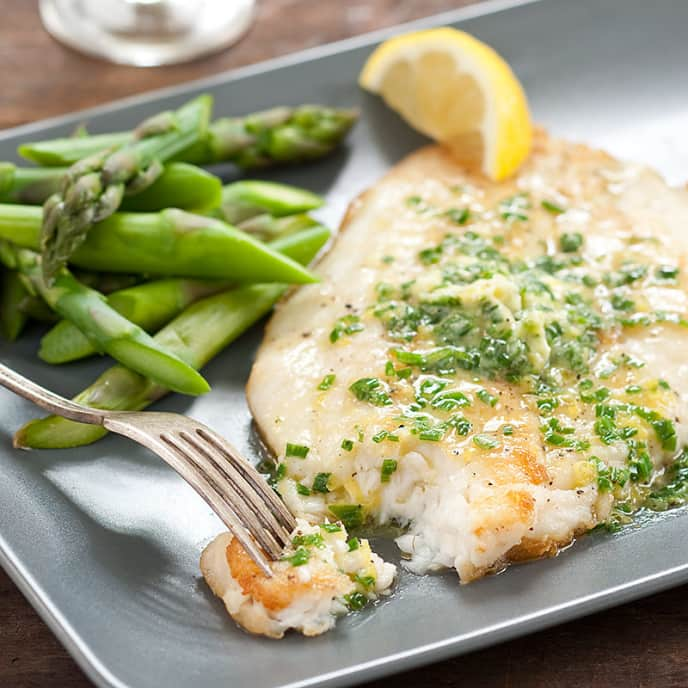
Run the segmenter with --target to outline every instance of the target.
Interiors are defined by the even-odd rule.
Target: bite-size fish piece
[[[349,536],[343,526],[332,522],[314,526],[300,519],[292,536],[292,542],[281,560],[272,564],[272,576],[268,577],[249,556],[239,542],[228,533],[219,534],[204,550],[201,560],[201,570],[212,591],[222,599],[229,614],[243,627],[250,632],[280,639],[288,629],[295,629],[307,636],[319,635],[333,627],[337,617],[362,608],[370,601],[389,593],[397,567],[385,562],[372,552],[367,540]]]

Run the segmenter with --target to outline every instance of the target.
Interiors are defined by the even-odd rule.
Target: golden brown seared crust
[[[287,569],[278,567],[273,568],[273,576],[269,578],[264,573],[250,557],[238,540],[233,539],[226,549],[226,557],[232,575],[238,583],[244,594],[249,596],[270,611],[278,611],[287,607],[301,594],[314,591],[329,591],[335,597],[340,585],[340,581],[326,571],[315,569],[310,580],[304,581],[298,576],[298,569],[291,567]]]

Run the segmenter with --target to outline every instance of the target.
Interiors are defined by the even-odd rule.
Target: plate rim
[[[305,688],[309,686],[326,686],[330,688],[373,679],[436,662],[507,641],[518,635],[522,624],[529,623],[528,635],[552,626],[665,590],[688,581],[688,562],[681,565],[527,614],[519,616],[472,633],[466,633],[288,684],[282,684],[279,688]],[[463,21],[545,1],[541,0],[484,0],[474,4],[421,18],[243,66],[222,71],[212,75],[112,100],[101,104],[22,124],[0,130],[0,141],[39,132],[46,128],[65,124],[205,88],[213,88],[238,80],[374,44],[398,32]],[[33,577],[14,554],[0,532],[0,565],[43,621],[89,679],[100,688],[136,688],[135,684],[123,682],[102,662]],[[480,640],[488,635],[494,641],[484,645]]]

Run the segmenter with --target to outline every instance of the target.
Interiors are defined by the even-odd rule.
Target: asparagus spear
[[[163,172],[162,163],[206,136],[212,100],[209,96],[201,96],[174,112],[164,112],[142,123],[135,131],[133,140],[119,148],[105,150],[75,163],[64,176],[61,190],[49,198],[44,205],[43,224],[41,242],[43,275],[49,284],[75,251],[83,242],[94,223],[104,220],[118,209],[125,193],[135,194],[150,186]]]
[[[96,272],[76,269],[72,271],[75,277],[82,283],[106,295],[110,293],[135,286],[144,281],[144,277],[136,274],[116,273]]]
[[[181,279],[165,279],[150,282],[113,293],[107,299],[108,305],[128,320],[148,332],[158,330],[189,305],[200,298],[225,290],[231,286],[229,282],[222,280],[209,281]],[[42,337],[38,354],[41,359],[52,364],[60,364],[74,361],[98,353],[87,337],[70,320],[62,320]]]
[[[134,196],[125,196],[122,201],[121,209],[131,211],[156,211],[171,207],[200,211],[217,207],[221,203],[222,186],[219,178],[200,168],[186,163],[170,163],[164,167],[162,174],[147,188]],[[63,176],[68,172],[68,168],[62,167],[44,168],[32,167],[22,168],[9,163],[0,163],[0,203],[13,203],[35,205],[42,204],[52,195],[60,191]]]
[[[48,286],[42,276],[40,256],[33,251],[14,247],[7,243],[3,243],[0,257],[10,268],[18,270],[51,307],[62,317],[70,320],[85,334],[97,350],[108,354],[131,369],[150,377],[158,383],[182,393],[196,395],[209,391],[209,386],[202,376],[179,357],[154,340],[139,327],[131,323],[109,307],[101,294],[81,284],[63,267],[58,274],[52,286]]]
[[[305,105],[295,108],[281,107],[236,118],[222,118],[211,124],[206,141],[192,146],[175,156],[176,160],[201,164],[220,162],[234,162],[245,169],[312,159],[328,154],[342,141],[357,119],[357,113],[352,110],[331,108],[315,105]],[[19,152],[24,158],[45,166],[68,166],[105,149],[122,146],[133,140],[131,131],[74,138],[63,138],[29,143],[19,146]]]
[[[306,212],[320,207],[324,202],[323,198],[306,190],[296,187],[272,182],[251,180],[243,180],[223,186],[221,204],[217,215],[230,224],[237,224],[247,219],[263,214],[268,214],[275,217],[282,217]]]
[[[155,332],[192,303],[202,298],[228,289],[232,284],[225,280],[213,280],[163,279],[120,290],[109,295],[107,304],[128,320],[148,332]],[[73,361],[96,354],[96,350],[88,339],[74,324],[67,320],[62,320],[43,336],[38,354],[41,359],[52,364],[61,364]],[[324,237],[329,236],[329,230],[313,222],[308,232],[302,232],[296,239],[299,244],[305,244],[310,236],[312,242],[320,244]],[[278,242],[277,246],[290,247],[293,240]]]
[[[4,270],[0,282],[0,330],[4,338],[10,341],[15,341],[21,333],[27,322],[28,316],[21,310],[21,303],[28,293],[18,273],[14,271]]]
[[[230,161],[245,169],[262,168],[277,164],[295,163],[316,159],[326,155],[339,145],[356,121],[358,114],[355,110],[330,108],[318,105],[304,105],[296,107],[277,107],[242,117],[222,118],[213,122],[205,141],[186,150],[182,159],[199,164]]]
[[[156,213],[118,213],[95,225],[82,245],[72,257],[72,264],[85,269],[108,272],[137,273],[160,276],[229,279],[235,282],[269,282],[308,283],[316,280],[307,269],[248,235],[216,219],[199,216],[175,209],[169,209]],[[0,205],[0,237],[23,247],[37,250],[40,244],[41,210],[38,206]]]
[[[23,144],[18,147],[19,154],[24,158],[42,166],[51,167],[69,166],[80,160],[88,157],[106,149],[118,148],[130,142],[133,138],[133,131],[60,138]]]
[[[196,302],[158,333],[154,339],[177,354],[198,370],[268,312],[287,287],[276,284],[262,284],[232,289]],[[168,390],[119,365],[108,370],[89,387],[75,397],[75,401],[92,407],[110,410],[142,410],[167,394]],[[90,444],[102,438],[107,432],[100,426],[84,425],[54,415],[28,422],[14,436],[15,447],[42,449],[75,447]],[[307,263],[315,257],[330,235],[323,227],[295,234],[275,242],[275,246],[297,260]]]
[[[57,315],[40,296],[27,293],[25,297],[20,300],[19,307],[20,310],[31,319],[46,323],[55,323],[60,319]]]
[[[262,241],[270,241],[276,237],[283,236],[312,227],[316,227],[319,223],[307,214],[298,214],[280,218],[276,218],[268,214],[262,214],[247,219],[237,224],[238,228],[247,233],[258,238]]]

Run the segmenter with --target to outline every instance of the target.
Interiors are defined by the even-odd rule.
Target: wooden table
[[[246,38],[230,51],[190,64],[161,69],[138,69],[116,66],[83,57],[55,43],[42,30],[34,0],[4,0],[0,32],[0,128],[64,113],[146,90],[180,82],[468,4],[471,0],[261,0],[258,21]],[[489,688],[575,687],[637,688],[654,686],[681,688],[688,686],[688,586],[492,648],[371,684],[369,688],[391,688],[396,680],[414,686]],[[91,685],[8,578],[0,571],[0,687],[5,688],[84,688]]]

